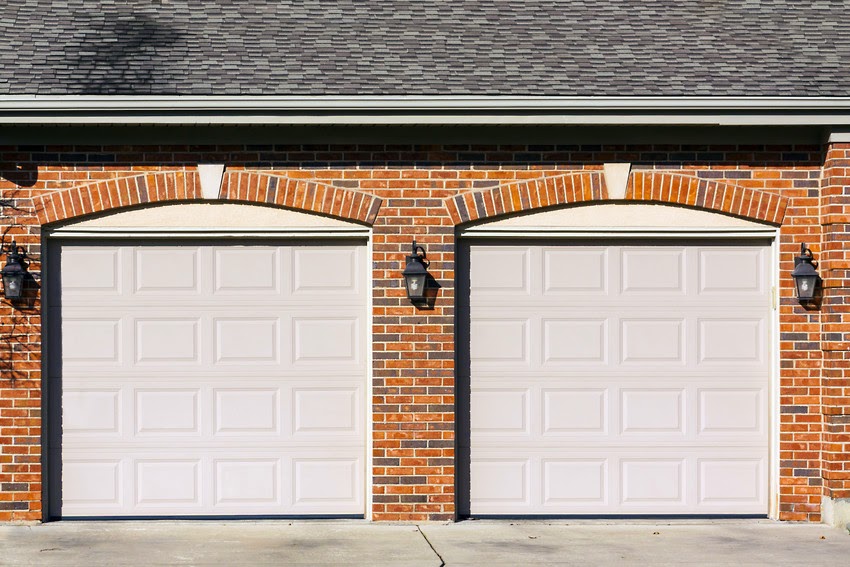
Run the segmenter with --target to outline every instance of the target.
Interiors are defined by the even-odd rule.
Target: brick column
[[[441,200],[431,193],[436,190],[406,188],[389,192],[374,227],[373,286],[373,491],[372,516],[374,520],[399,520],[406,521],[451,520],[455,517],[454,310],[454,229]],[[414,307],[407,298],[401,275],[414,238],[425,248],[430,261],[429,272],[440,285],[433,308]],[[421,174],[427,177],[429,172],[405,171],[408,176]]]
[[[822,220],[824,236],[820,270],[824,283],[822,338],[824,357],[822,402],[823,424],[823,443],[822,447],[824,495],[834,499],[850,499],[850,144],[832,144],[828,149],[824,170],[822,196]]]
[[[14,240],[27,251],[28,272],[33,278],[25,283],[25,300],[13,303],[0,297],[0,521],[27,521],[38,520],[42,518],[41,437],[41,330],[40,293],[40,248],[37,222],[32,213],[33,206],[29,190],[4,188],[9,182],[2,176],[0,180],[0,226],[4,250]],[[4,253],[0,266],[5,265],[6,258]]]
[[[794,258],[799,255],[801,243],[805,242],[817,258],[821,257],[821,242],[819,180],[809,178],[809,171],[785,172],[793,179],[793,186],[782,192],[791,199],[780,233],[779,244],[780,253],[779,262],[780,373],[779,380],[779,518],[783,520],[802,521],[820,521],[820,509],[822,489],[821,466],[821,440],[822,424],[820,415],[822,352],[819,342],[821,337],[821,307],[816,304],[800,304],[796,298],[793,279],[790,275],[794,268]]]

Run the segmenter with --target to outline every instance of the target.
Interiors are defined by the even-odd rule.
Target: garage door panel
[[[685,402],[686,398],[684,389],[676,388],[669,389],[647,388],[629,388],[620,390],[620,432],[629,436],[636,434],[658,434],[684,436],[686,432]]]
[[[134,263],[135,267],[133,291],[137,294],[162,294],[195,295],[201,293],[199,270],[200,259],[198,250],[173,247],[146,247],[134,249]]]
[[[686,363],[685,334],[686,322],[682,319],[645,318],[647,319],[620,319],[620,360],[622,364],[682,365]]]
[[[703,295],[727,295],[729,291],[736,294],[757,295],[764,295],[766,290],[766,252],[764,248],[738,247],[725,247],[720,249],[716,248],[698,249],[699,278],[699,293]]]
[[[133,483],[136,488],[135,495],[135,504],[141,508],[178,505],[182,508],[201,507],[201,501],[200,472],[201,464],[199,459],[161,459],[137,460],[135,466]]]
[[[259,316],[249,317],[213,317],[212,322],[214,333],[214,343],[215,347],[214,360],[216,364],[242,364],[247,363],[258,364],[279,364],[281,360],[281,353],[280,318],[276,317]]]
[[[281,465],[281,459],[217,459],[213,460],[214,484],[214,492],[213,496],[214,504],[217,508],[232,507],[258,507],[265,508],[270,506],[279,507],[283,506],[280,469]]]
[[[64,398],[67,402],[62,424],[64,435],[69,436],[90,436],[95,435],[113,437],[122,435],[122,389],[108,389],[91,387],[89,388],[67,388],[64,393]]]
[[[281,435],[281,388],[252,388],[244,386],[240,388],[219,388],[213,389],[214,436],[226,436]]]
[[[280,294],[282,270],[280,257],[281,249],[274,247],[256,247],[249,249],[226,247],[217,247],[212,250],[214,267],[213,293],[217,295],[270,295],[275,296]]]
[[[473,323],[472,337],[470,349],[470,355],[473,366],[513,365],[526,366],[531,365],[530,340],[530,321],[524,318],[498,319],[483,318]]]
[[[608,459],[592,458],[569,458],[565,459],[545,458],[541,460],[541,484],[543,488],[542,503],[543,507],[554,507],[566,509],[573,508],[582,508],[590,505],[602,507],[606,507],[609,502]]]
[[[542,366],[572,366],[576,364],[592,364],[603,365],[608,364],[609,328],[609,320],[605,318],[582,318],[568,317],[560,318],[548,317],[542,320],[543,361]]]
[[[504,434],[525,436],[531,433],[529,417],[529,406],[531,402],[531,393],[530,389],[505,388],[474,389],[471,395],[476,409],[471,416],[471,428],[473,435]]]
[[[136,436],[161,435],[199,436],[201,432],[200,425],[200,390],[196,388],[143,389],[135,391],[135,417],[134,432]]]
[[[610,274],[609,262],[607,250],[590,247],[577,247],[566,250],[559,248],[542,248],[543,288],[543,296],[556,295],[604,295],[608,289]]]
[[[133,320],[134,326],[135,347],[133,359],[137,364],[160,363],[168,363],[197,364],[201,363],[200,342],[200,335],[201,321],[197,318],[186,318],[178,317],[170,318],[159,317],[147,319],[137,319]]]
[[[639,295],[643,296],[654,295],[667,298],[671,296],[684,295],[687,291],[685,277],[685,250],[679,247],[674,248],[658,247],[630,247],[620,250],[621,293],[625,295]]]
[[[62,382],[62,516],[95,516],[363,514],[365,503],[365,337],[366,333],[364,247],[360,245],[282,246],[181,245],[177,246],[91,246],[74,244],[61,247],[63,268],[73,261],[94,265],[91,281],[79,270],[70,272],[68,293],[63,290],[61,308],[52,307],[50,313],[63,319],[62,361],[47,378]],[[86,487],[85,477],[108,478],[99,492]],[[92,295],[91,289],[115,289],[115,294]]]
[[[767,417],[766,413],[766,392],[764,388],[748,388],[730,383],[727,387],[702,388],[698,390],[699,432],[700,436],[709,436],[722,435],[739,437],[743,435],[762,437],[765,433]]]
[[[291,292],[293,296],[302,297],[313,294],[326,297],[330,295],[337,296],[355,296],[363,293],[361,272],[363,263],[363,250],[359,248],[339,249],[332,249],[325,247],[304,247],[290,251]]]
[[[363,505],[362,475],[363,467],[361,458],[355,457],[320,458],[303,456],[297,456],[292,459],[292,481],[291,485],[292,509],[296,513],[300,510],[342,510],[342,514],[361,510]]]
[[[488,509],[524,510],[532,504],[531,493],[531,459],[503,458],[492,458],[482,457],[471,462],[471,468],[472,474],[476,481],[471,488],[471,497],[480,507],[482,513],[487,513]]]
[[[91,247],[84,249],[69,250],[64,257],[64,264],[61,277],[61,283],[63,294],[69,297],[99,295],[111,297],[121,294],[121,281],[122,259],[118,249],[111,247]]]
[[[63,466],[63,504],[71,509],[80,509],[93,508],[111,510],[117,515],[124,507],[124,463],[121,459],[107,458],[88,458],[65,459]]]
[[[335,315],[329,315],[322,317],[292,317],[292,356],[294,365],[320,364],[325,365],[357,365],[361,363],[360,346],[363,342],[363,326],[360,319],[353,317],[342,317]]]
[[[711,507],[747,505],[756,508],[762,508],[766,503],[766,488],[763,481],[766,464],[765,458],[741,458],[728,457],[724,458],[705,458],[697,460],[698,474],[698,504]]]
[[[542,436],[573,434],[596,437],[607,434],[609,426],[609,390],[601,388],[542,388],[541,394]]]
[[[746,365],[763,366],[765,361],[765,318],[748,318],[739,316],[723,319],[715,318],[698,320],[699,345],[698,364],[723,365],[732,365],[739,367]]]
[[[488,249],[475,249],[470,252],[472,268],[470,272],[470,286],[479,296],[497,295],[526,296],[532,293],[529,286],[531,259],[531,249],[524,247],[492,247]]]
[[[89,367],[94,364],[100,366],[119,366],[122,362],[122,336],[125,335],[121,317],[94,317],[82,315],[65,318],[62,323],[62,331],[65,339],[62,346],[63,360],[64,365]]]
[[[727,247],[744,270],[743,283],[730,284],[717,273],[725,246],[629,245],[586,246],[580,245],[519,246],[517,268],[528,274],[527,294],[472,288],[470,299],[471,436],[460,445],[469,445],[471,514],[763,514],[767,512],[768,324],[770,301],[765,274],[768,256],[764,244]],[[482,245],[470,245],[471,272],[490,251],[510,252],[511,247]],[[589,265],[585,282],[575,273],[584,261]]]

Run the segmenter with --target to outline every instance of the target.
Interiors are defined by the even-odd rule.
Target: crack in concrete
[[[430,541],[427,536],[422,530],[420,525],[416,525],[417,530],[422,536],[428,545],[440,561],[440,565],[437,567],[445,567],[446,564],[445,561],[441,555]]]

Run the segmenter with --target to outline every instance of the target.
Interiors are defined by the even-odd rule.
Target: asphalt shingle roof
[[[404,95],[719,96],[849,96],[850,90],[850,1],[750,0],[488,0],[340,0],[336,1],[202,0],[95,1],[91,0],[3,0],[0,6],[0,95],[122,94],[173,95]]]

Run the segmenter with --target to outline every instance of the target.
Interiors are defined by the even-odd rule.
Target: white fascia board
[[[568,125],[590,124],[641,125],[804,125],[815,126],[850,125],[850,97],[572,97],[390,96],[238,97],[206,96],[16,96],[0,96],[0,124],[199,124],[386,125],[430,124],[437,125]]]

